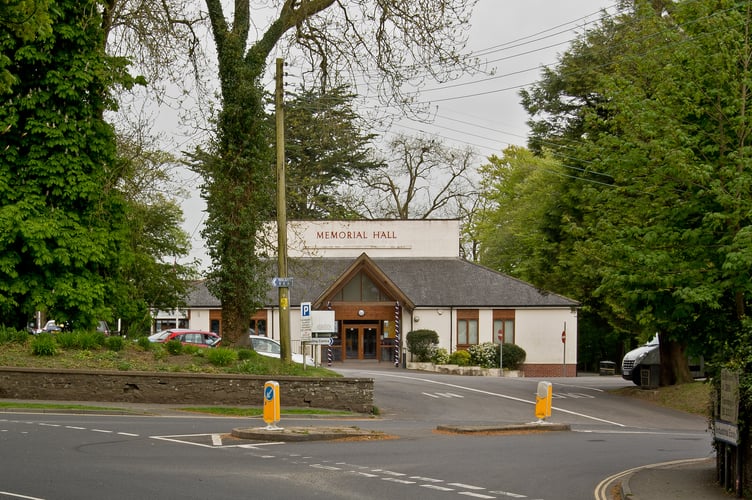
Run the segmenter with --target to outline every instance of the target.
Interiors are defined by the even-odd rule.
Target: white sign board
[[[312,331],[319,333],[337,333],[335,317],[335,311],[325,310],[315,310],[311,312],[312,314]]]

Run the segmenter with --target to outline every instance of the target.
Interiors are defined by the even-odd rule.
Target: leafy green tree
[[[61,315],[54,319],[69,319],[85,326],[99,318],[110,316],[109,300],[119,270],[125,212],[122,198],[117,192],[106,189],[108,173],[115,161],[115,141],[112,129],[103,119],[103,113],[114,106],[108,90],[117,85],[130,85],[135,81],[127,74],[124,60],[106,57],[97,2],[61,0],[48,10],[52,31],[41,30],[32,38],[15,31],[4,31],[0,38],[0,52],[11,61],[4,69],[12,75],[11,84],[0,108],[0,127],[3,153],[0,157],[0,314],[6,324],[23,325],[39,310]]]
[[[12,61],[5,49],[13,44],[13,38],[18,42],[29,42],[42,37],[49,36],[51,29],[48,0],[18,0],[11,2],[4,2],[0,4],[0,48],[4,49],[0,53],[0,95],[10,90],[15,81],[20,77],[12,72]]]
[[[748,57],[750,17],[745,6],[729,2],[700,1],[667,3],[636,2],[632,11],[620,19],[605,21],[600,29],[586,36],[544,81],[524,97],[529,111],[537,120],[534,142],[553,144],[555,153],[574,160],[580,169],[570,191],[576,194],[564,204],[566,215],[565,238],[576,242],[571,257],[596,266],[599,286],[593,293],[609,311],[603,314],[616,327],[626,327],[645,336],[660,332],[663,385],[689,380],[685,354],[720,339],[736,336],[749,299],[749,187],[752,180],[748,172],[749,92],[750,71]],[[585,81],[576,84],[580,69]]]
[[[412,101],[399,92],[409,75],[405,72],[405,63],[411,63],[411,74],[419,69],[432,76],[447,76],[447,69],[468,66],[454,52],[464,39],[470,8],[475,0],[435,0],[430,6],[393,0],[375,2],[367,0],[285,0],[270,23],[264,28],[257,24],[260,37],[249,41],[252,13],[250,0],[235,0],[232,6],[233,20],[227,21],[222,0],[205,0],[217,54],[222,106],[217,118],[217,137],[209,150],[195,154],[196,170],[204,175],[203,195],[207,202],[206,239],[213,262],[208,284],[223,303],[223,334],[230,344],[245,333],[252,312],[261,305],[267,284],[262,282],[264,257],[258,249],[257,238],[273,210],[272,159],[261,81],[266,69],[266,59],[281,42],[302,49],[319,82],[333,82],[347,69],[360,68],[379,75],[377,83],[384,98],[407,104]],[[283,358],[289,359],[289,347],[283,342]]]
[[[175,192],[171,186],[171,164],[175,169],[176,159],[158,149],[151,149],[139,140],[132,140],[122,134],[118,138],[118,159],[115,179],[117,191],[123,195],[126,210],[125,217],[125,241],[118,280],[120,292],[114,301],[115,316],[124,320],[126,330],[133,333],[141,333],[150,330],[152,310],[170,310],[184,305],[189,281],[195,278],[194,265],[177,264],[177,259],[187,256],[190,250],[188,235],[181,229],[182,212],[175,199]]]
[[[337,87],[326,90],[303,90],[285,104],[285,146],[287,161],[287,213],[289,218],[310,219],[331,219],[352,217],[353,212],[346,200],[340,193],[340,188],[381,165],[373,159],[370,143],[377,135],[364,132],[365,124],[352,105],[356,95],[348,93],[345,87]]]

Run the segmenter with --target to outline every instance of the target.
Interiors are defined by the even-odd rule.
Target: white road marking
[[[448,492],[449,491],[455,491],[453,490],[455,489],[442,486],[440,486],[432,484],[422,484],[419,486],[426,488],[435,490]]]
[[[365,372],[370,373],[376,376],[381,376],[405,379],[413,381],[420,381],[469,391],[524,403],[534,405],[535,402],[516,397],[459,385],[428,379],[400,375],[381,372]],[[592,420],[621,427],[626,427],[626,425],[592,416],[556,407],[552,407],[554,410]]]
[[[487,488],[470,485],[469,485],[461,483],[447,483],[451,486],[457,487],[458,488],[474,490],[484,490]]]
[[[24,499],[31,500],[44,500],[44,499],[37,497],[28,496],[19,494],[16,494],[4,491],[0,491],[0,496],[9,496],[11,497]]]
[[[462,492],[458,492],[458,495],[468,496],[476,498],[491,499],[497,498],[494,496],[486,495],[472,492],[460,491]]]

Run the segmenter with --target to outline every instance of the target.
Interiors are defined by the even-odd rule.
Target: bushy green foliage
[[[33,355],[40,356],[54,356],[57,350],[55,340],[51,334],[47,333],[44,333],[37,335],[32,339],[31,346],[31,351]]]
[[[105,338],[105,346],[108,350],[116,352],[122,351],[125,346],[125,340],[120,336],[110,336]]]
[[[445,364],[449,363],[450,356],[447,349],[441,347],[433,346],[430,352],[430,361],[434,364],[438,365]]]
[[[409,350],[412,354],[413,358],[418,362],[426,362],[430,361],[431,351],[431,347],[439,343],[438,333],[432,330],[423,329],[408,332],[406,336],[406,340]]]
[[[499,368],[499,345],[489,342],[480,344],[472,345],[468,348],[468,352],[470,355],[470,364],[474,366],[479,366],[485,368]]]
[[[152,350],[153,344],[146,336],[143,336],[138,338],[136,342],[139,347],[146,351]]]
[[[470,353],[464,350],[459,350],[452,353],[449,357],[449,364],[461,366],[470,366],[471,357]]]
[[[73,332],[61,332],[56,334],[55,338],[58,345],[59,346],[64,349],[72,349],[78,347],[77,340],[77,335]]]
[[[7,343],[20,343],[22,344],[28,341],[29,335],[26,331],[21,330],[17,330],[11,327],[7,327],[0,325],[0,344]]]
[[[244,361],[252,358],[257,355],[257,353],[251,349],[243,348],[242,348],[237,351],[237,356],[239,361]]]
[[[519,346],[515,344],[504,344],[502,351],[502,358],[503,368],[506,370],[518,370],[524,362],[526,358],[526,352]]]
[[[195,356],[203,357],[205,353],[206,349],[193,344],[184,344],[182,347],[182,354],[185,354]]]
[[[80,331],[75,333],[76,343],[77,347],[83,350],[90,350],[97,349],[103,346],[105,341],[105,335],[101,332]]]
[[[180,341],[176,340],[171,340],[163,344],[165,349],[169,354],[174,355],[179,355],[183,353],[184,346]]]
[[[210,364],[217,366],[228,366],[233,363],[238,359],[238,352],[232,349],[219,347],[217,348],[208,349],[206,357]]]

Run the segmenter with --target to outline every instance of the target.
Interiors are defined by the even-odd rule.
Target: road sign
[[[562,343],[566,343],[566,331],[563,331],[561,335],[561,339]]]
[[[503,329],[499,329],[498,332],[497,337],[500,343],[503,343],[504,339]]]
[[[276,288],[288,288],[292,286],[293,282],[293,277],[274,277],[271,281],[272,286]]]
[[[301,302],[301,339],[306,342],[311,341],[312,329],[311,302]]]

